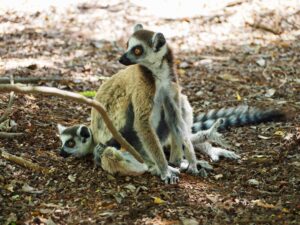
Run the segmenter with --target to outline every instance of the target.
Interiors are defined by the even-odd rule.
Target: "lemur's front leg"
[[[166,184],[167,183],[175,184],[179,181],[179,177],[178,176],[180,172],[177,169],[169,167],[163,151],[162,146],[161,146],[158,138],[153,128],[151,127],[150,122],[143,120],[139,118],[135,118],[134,127],[140,139],[143,144],[144,149],[145,149],[149,156],[154,162],[158,168],[159,174],[162,180],[164,180]]]
[[[189,130],[186,123],[183,119],[179,106],[169,95],[166,95],[163,105],[167,123],[170,130],[171,136],[171,153],[170,162],[178,166],[180,166],[182,162],[183,158],[182,152],[184,147],[184,154],[189,164],[187,172],[195,175],[199,173],[196,156],[194,150],[194,148],[190,139]]]

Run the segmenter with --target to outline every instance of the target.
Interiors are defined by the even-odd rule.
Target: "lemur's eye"
[[[70,140],[68,140],[65,145],[70,148],[76,147],[75,146],[76,144],[74,140],[72,139]]]
[[[134,51],[135,55],[140,55],[142,51],[140,50],[142,49],[137,48],[136,47]]]
[[[136,56],[140,56],[143,52],[143,51],[142,47],[138,46],[134,48],[133,51],[133,52]]]

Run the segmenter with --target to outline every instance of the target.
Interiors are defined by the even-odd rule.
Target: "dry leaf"
[[[236,92],[236,95],[237,101],[241,101],[242,99],[238,92]]]
[[[156,204],[164,204],[165,202],[165,201],[158,197],[153,197],[155,205]]]
[[[282,131],[279,130],[275,132],[274,135],[280,136],[283,137],[285,136],[285,133]]]
[[[37,190],[25,183],[22,187],[22,191],[28,193],[36,194],[40,194],[44,192],[41,190]]]
[[[254,205],[265,208],[272,209],[277,207],[272,204],[266,203],[261,200],[253,200],[252,203],[253,201]]]
[[[220,74],[219,77],[224,80],[235,82],[237,82],[241,80],[236,77],[230,74],[226,73],[224,74]]]

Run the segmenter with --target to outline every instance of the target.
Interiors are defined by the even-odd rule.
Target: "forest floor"
[[[22,11],[24,5],[18,5],[12,9],[0,9],[0,81],[13,74],[16,81],[21,78],[44,78],[45,80],[31,82],[36,85],[44,85],[76,92],[96,90],[104,80],[124,67],[117,62],[135,23],[142,23],[144,27],[164,33],[175,53],[177,69],[183,90],[188,96],[196,114],[210,109],[247,104],[261,107],[282,109],[289,115],[287,121],[232,128],[223,134],[241,158],[236,161],[222,159],[218,162],[210,162],[214,169],[205,179],[181,173],[179,185],[165,185],[160,179],[149,174],[138,177],[123,177],[110,175],[100,169],[94,169],[91,156],[85,159],[63,158],[58,155],[60,144],[57,132],[57,122],[67,126],[82,123],[89,125],[90,109],[85,106],[58,98],[33,95],[17,95],[9,118],[17,123],[16,131],[25,135],[12,139],[0,138],[0,149],[49,169],[52,173],[44,174],[20,166],[0,156],[0,224],[205,224],[300,224],[300,22],[300,9],[298,1],[222,1],[214,7],[203,6],[200,14],[192,17],[167,18],[151,13],[150,9],[125,1],[111,1],[83,1],[79,4],[62,8],[56,6],[38,10],[28,4],[26,10]],[[0,94],[0,115],[6,110],[9,94]],[[197,153],[198,157],[207,160],[207,156]]]

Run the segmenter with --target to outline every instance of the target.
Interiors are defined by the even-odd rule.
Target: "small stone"
[[[256,186],[258,186],[260,184],[259,181],[258,181],[255,179],[250,179],[247,181],[249,185]]]
[[[262,58],[258,59],[256,62],[259,66],[264,67],[266,63],[266,61]]]
[[[203,95],[203,91],[199,90],[201,91],[196,92],[196,96],[202,96]]]
[[[218,180],[222,178],[223,178],[223,174],[218,174],[213,177],[217,180]]]
[[[189,67],[189,64],[186,62],[181,62],[179,66],[179,67],[184,69]]]
[[[199,222],[193,218],[180,218],[181,224],[184,225],[199,225]]]

